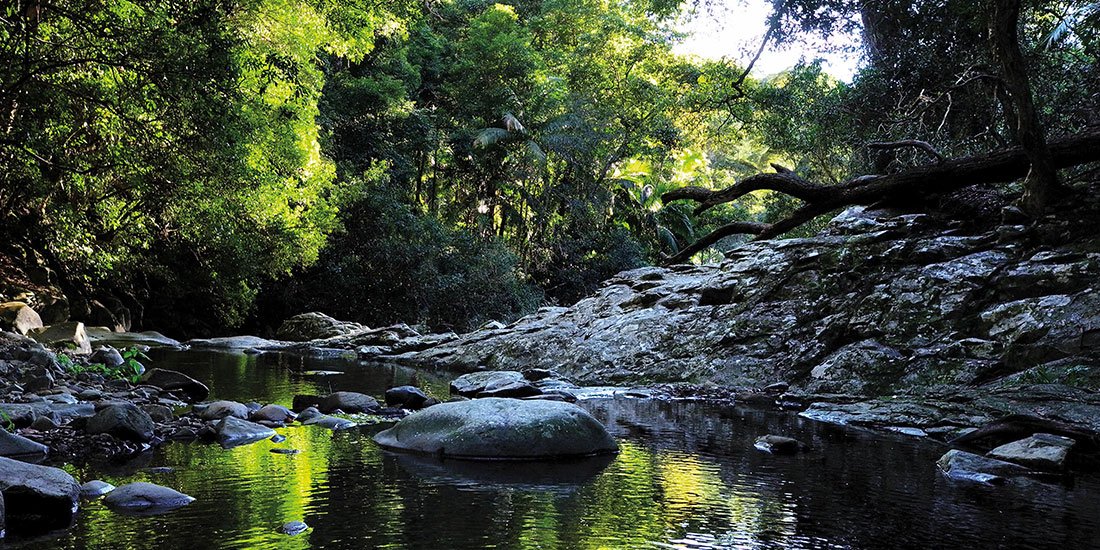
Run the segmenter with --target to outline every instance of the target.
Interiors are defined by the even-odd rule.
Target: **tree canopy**
[[[749,235],[809,232],[844,201],[815,201],[769,184],[701,210],[676,198],[709,198],[779,164],[790,181],[808,182],[835,195],[858,176],[894,177],[941,162],[915,147],[867,147],[870,143],[924,142],[944,159],[974,158],[1022,147],[1026,170],[999,178],[1006,201],[1022,195],[1025,209],[1038,214],[1096,172],[1089,155],[1043,167],[1069,138],[1091,135],[1100,120],[1099,11],[1094,2],[1027,2],[774,0],[765,46],[858,31],[863,40],[861,68],[851,83],[837,81],[812,59],[764,79],[731,60],[706,60],[674,53],[676,17],[687,8],[706,18],[709,3],[672,0],[390,0],[97,1],[65,4],[14,0],[0,3],[0,253],[44,268],[72,300],[72,315],[103,323],[130,322],[188,333],[215,332],[251,320],[259,325],[305,309],[320,309],[372,324],[402,321],[458,328],[519,315],[542,303],[571,304],[619,270],[662,261],[714,258],[724,243]]]

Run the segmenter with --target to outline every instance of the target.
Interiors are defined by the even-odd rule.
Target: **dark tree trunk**
[[[993,53],[1001,68],[1003,78],[1015,112],[1015,132],[1030,164],[1030,170],[1026,177],[1025,192],[1022,198],[1022,205],[1025,211],[1034,216],[1040,215],[1046,211],[1052,199],[1060,190],[1057,174],[1052,162],[1044,131],[1033,101],[1027,68],[1020,48],[1017,31],[1022,0],[991,0],[990,23],[989,27]]]

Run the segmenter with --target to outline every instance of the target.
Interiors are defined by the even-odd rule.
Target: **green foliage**
[[[152,360],[135,346],[120,352],[124,362],[116,366],[110,366],[100,363],[80,364],[73,361],[68,355],[60,354],[56,357],[64,369],[74,374],[89,373],[97,374],[109,379],[127,380],[132,383],[137,383],[145,370],[144,365],[137,359]]]

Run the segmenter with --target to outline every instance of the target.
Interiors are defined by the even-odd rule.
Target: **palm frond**
[[[473,144],[475,148],[486,148],[497,144],[511,137],[509,131],[501,128],[484,128],[478,132]]]

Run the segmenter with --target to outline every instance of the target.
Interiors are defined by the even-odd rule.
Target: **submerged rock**
[[[0,457],[0,493],[5,501],[8,530],[15,528],[34,530],[41,529],[45,530],[66,527],[71,524],[77,511],[80,487],[70,474],[57,468],[30,464],[6,458]]]
[[[283,525],[279,528],[279,532],[291,536],[299,535],[309,529],[309,527],[304,521],[292,521]]]
[[[496,398],[440,404],[410,415],[391,428],[377,434],[373,439],[385,448],[469,459],[521,459],[532,460],[595,455],[618,452],[618,446],[602,424],[580,407],[567,403],[537,400],[533,401]]]
[[[1075,442],[1072,438],[1042,433],[1037,433],[1025,439],[1009,443],[995,448],[986,455],[992,458],[1015,463],[1037,469],[1057,471],[1064,470],[1069,453]]]
[[[135,482],[115,488],[104,497],[103,501],[107,506],[120,511],[144,513],[153,513],[166,512],[189,504],[195,500],[194,498],[170,488],[147,482]]]
[[[757,438],[754,443],[754,447],[759,450],[773,454],[795,454],[809,450],[809,446],[802,442],[789,437],[768,434]]]
[[[349,420],[321,414],[323,415],[312,417],[302,422],[303,425],[314,425],[319,426],[333,430],[338,430],[347,429],[355,426],[356,424]]]
[[[277,433],[271,428],[232,416],[227,416],[217,423],[214,429],[218,443],[227,447],[247,444],[270,438]]]

